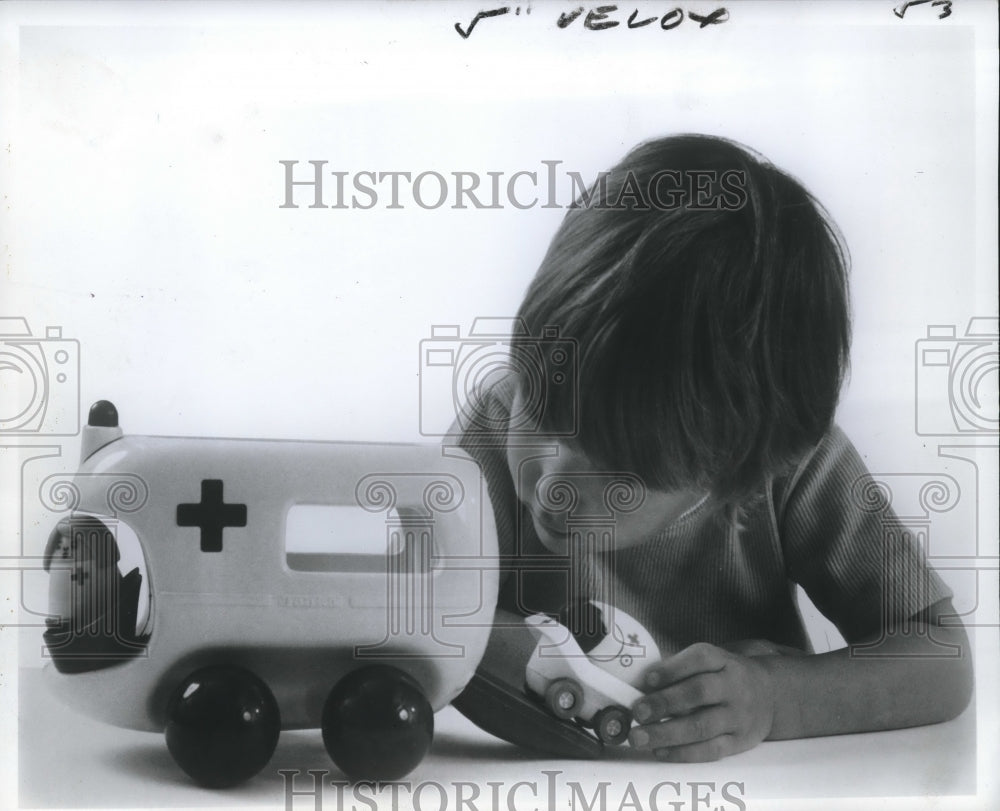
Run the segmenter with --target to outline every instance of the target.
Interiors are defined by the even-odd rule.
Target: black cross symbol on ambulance
[[[200,547],[202,552],[221,552],[223,548],[223,530],[227,527],[245,527],[247,523],[247,504],[225,504],[223,497],[223,481],[218,479],[207,479],[201,481],[201,503],[178,503],[176,514],[177,525],[181,527],[197,527],[200,531]]]

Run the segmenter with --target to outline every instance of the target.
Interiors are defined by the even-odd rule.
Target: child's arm
[[[763,739],[783,739],[899,728],[941,722],[958,716],[968,704],[972,690],[972,665],[967,635],[960,625],[941,626],[938,618],[955,614],[948,599],[929,608],[925,616],[914,618],[906,631],[887,632],[878,647],[859,651],[857,645],[877,641],[882,635],[853,640],[852,647],[813,656],[741,656],[707,644],[692,645],[649,671],[650,687],[666,685],[640,700],[632,710],[641,725],[631,732],[632,746],[651,750],[661,760],[684,762],[712,760],[753,747]]]

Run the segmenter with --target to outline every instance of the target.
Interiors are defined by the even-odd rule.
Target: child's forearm
[[[773,722],[767,739],[784,739],[900,728],[940,722],[954,718],[964,710],[971,697],[973,677],[968,638],[961,627],[942,627],[915,623],[909,631],[889,634],[875,647],[862,647],[858,644],[824,654],[798,657],[772,656],[758,658],[773,680],[775,701]]]
[[[865,640],[854,640],[851,648],[818,655],[776,655],[776,646],[763,640],[747,640],[724,649],[707,643],[695,643],[651,668],[643,675],[650,691],[632,706],[638,725],[629,734],[633,747],[649,750],[659,759],[677,762],[715,760],[750,748],[765,739],[783,739],[891,729],[934,723],[954,718],[969,704],[972,688],[972,667],[968,640],[962,627],[941,627],[939,617],[955,616],[949,601],[943,601],[907,623],[908,628],[875,638],[864,648]]]

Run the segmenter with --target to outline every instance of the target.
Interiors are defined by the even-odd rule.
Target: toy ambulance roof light
[[[106,400],[101,400],[94,403],[90,408],[87,425],[83,428],[81,448],[81,463],[98,450],[123,436],[123,432],[119,425],[118,411],[114,404]]]
[[[118,427],[118,414],[117,409],[111,401],[101,400],[94,403],[91,407],[89,412],[88,425],[98,427]]]

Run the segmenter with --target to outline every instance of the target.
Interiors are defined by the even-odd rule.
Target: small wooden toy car
[[[492,512],[478,466],[460,451],[429,445],[300,442],[124,436],[114,406],[103,400],[91,409],[78,472],[63,483],[67,515],[52,531],[46,551],[51,613],[44,636],[51,662],[45,669],[55,693],[83,713],[120,727],[166,732],[167,745],[178,764],[200,784],[228,786],[251,777],[268,762],[281,729],[322,727],[326,749],[349,778],[396,780],[419,763],[431,742],[434,712],[449,703],[473,675],[490,635],[497,590],[496,537]]]
[[[570,617],[572,630],[547,614],[534,614],[524,621],[538,641],[526,667],[526,684],[529,690],[542,698],[551,712],[559,718],[572,719],[592,727],[601,741],[608,744],[620,744],[626,740],[632,721],[630,706],[644,694],[639,690],[645,668],[660,659],[659,649],[649,632],[625,612],[597,601],[588,601]]]

